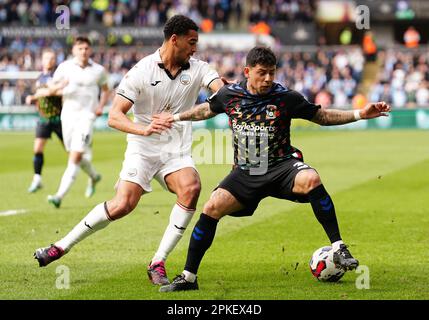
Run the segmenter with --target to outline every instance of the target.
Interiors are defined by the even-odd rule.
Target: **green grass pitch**
[[[50,244],[64,235],[97,204],[113,196],[113,188],[121,166],[126,145],[125,134],[114,132],[96,132],[94,139],[94,163],[104,177],[92,199],[83,198],[87,177],[82,172],[59,210],[52,207],[46,202],[46,195],[55,192],[66,164],[66,156],[55,137],[46,148],[43,176],[44,188],[37,193],[29,195],[26,191],[32,178],[32,151],[33,133],[0,133],[0,212],[11,210],[28,210],[20,214],[0,217],[0,299],[275,299],[429,299],[429,133],[425,131],[315,131],[295,131],[292,136],[292,143],[303,151],[306,162],[318,170],[325,186],[334,200],[342,236],[353,254],[369,271],[369,289],[357,289],[356,282],[361,274],[348,271],[340,282],[332,284],[319,282],[310,274],[308,263],[313,251],[330,243],[312,212],[310,205],[272,199],[263,200],[253,217],[239,218],[226,217],[219,223],[217,235],[200,268],[199,275],[200,291],[162,294],[147,280],[146,267],[157,247],[168,221],[170,210],[175,201],[175,196],[165,191],[154,181],[152,193],[144,196],[134,212],[81,242],[67,255],[45,268],[39,268],[32,255],[36,248]],[[217,183],[228,173],[230,165],[203,165],[198,165],[203,187],[198,206],[197,215]],[[170,278],[182,271],[191,232],[196,220],[195,215],[182,240],[167,261],[167,270]],[[63,275],[64,265],[69,271],[70,288],[56,288]]]

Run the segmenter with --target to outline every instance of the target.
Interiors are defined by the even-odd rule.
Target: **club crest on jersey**
[[[188,85],[191,81],[191,78],[189,74],[182,74],[180,77],[180,83],[184,85]]]
[[[233,114],[238,117],[242,117],[242,112],[239,105],[235,105],[232,110],[231,114]]]
[[[277,106],[273,105],[267,105],[266,108],[266,119],[274,119],[279,115],[279,111],[277,110]]]

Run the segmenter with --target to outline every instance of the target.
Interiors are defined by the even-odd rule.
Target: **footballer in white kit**
[[[100,88],[107,85],[107,74],[104,67],[90,59],[87,66],[83,68],[80,66],[77,57],[63,62],[59,65],[54,74],[53,81],[61,81],[65,79],[68,83],[62,92],[63,98],[63,107],[61,115],[62,128],[64,139],[64,144],[67,151],[73,151],[84,152],[88,150],[91,141],[93,129],[93,124],[96,118],[96,112]]]
[[[194,106],[201,88],[205,87],[216,93],[224,84],[216,72],[205,62],[190,57],[196,52],[199,27],[190,19],[182,15],[175,15],[168,20],[164,27],[164,41],[161,47],[153,54],[142,59],[125,75],[118,88],[109,113],[108,126],[127,133],[128,144],[115,196],[110,200],[99,204],[94,208],[63,238],[48,247],[36,249],[35,256],[40,266],[44,266],[61,257],[75,245],[91,234],[106,227],[112,221],[122,218],[134,210],[143,194],[152,191],[150,183],[154,177],[167,189],[177,195],[176,202],[171,211],[169,221],[158,248],[147,268],[148,277],[153,284],[164,285],[169,283],[165,268],[165,261],[183,235],[195,211],[201,188],[199,176],[191,157],[192,131],[190,122],[176,122],[173,126],[151,117],[163,111],[175,114],[188,110]],[[128,118],[127,113],[132,109],[134,116],[133,121]]]
[[[193,107],[197,99],[199,92],[203,87],[208,88],[213,81],[220,78],[218,73],[209,66],[207,62],[192,58],[182,67],[181,72],[174,77],[164,68],[158,49],[155,53],[142,59],[125,76],[118,87],[117,94],[127,99],[133,103],[134,122],[146,126],[152,122],[152,115],[165,111],[173,114],[186,111]],[[137,183],[147,192],[153,191],[149,183],[154,177],[165,188],[164,176],[185,167],[196,168],[191,156],[192,136],[192,129],[191,122],[176,122],[167,134],[160,135],[156,133],[148,136],[129,134],[127,138],[128,144],[122,170],[120,174],[120,179]]]
[[[87,37],[77,37],[72,48],[74,58],[61,63],[55,71],[51,88],[51,93],[61,94],[63,99],[63,108],[61,114],[61,118],[64,146],[69,155],[69,160],[56,193],[48,196],[48,202],[59,208],[63,199],[73,184],[80,169],[81,169],[89,176],[87,188],[85,192],[85,197],[91,197],[95,191],[95,185],[101,180],[101,175],[97,173],[91,162],[92,158],[92,152],[91,147],[94,122],[97,116],[101,115],[108,98],[107,74],[104,67],[90,59],[91,51],[91,43]]]

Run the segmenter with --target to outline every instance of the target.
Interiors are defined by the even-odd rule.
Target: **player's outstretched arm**
[[[390,106],[384,102],[378,102],[374,103],[370,103],[360,110],[348,110],[326,109],[319,109],[311,121],[325,126],[332,125],[338,125],[345,124],[356,121],[362,119],[370,119],[382,116],[388,116],[388,114],[391,110]]]
[[[133,103],[127,99],[119,95],[116,95],[112,103],[112,105],[109,111],[108,124],[111,127],[124,132],[134,134],[146,136],[150,135],[153,133],[160,133],[165,130],[171,127],[171,124],[167,123],[163,121],[154,119],[148,126],[144,127],[141,124],[135,123],[129,119],[126,115],[133,105]]]

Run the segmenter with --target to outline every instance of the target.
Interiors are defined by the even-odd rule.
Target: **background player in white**
[[[37,124],[33,150],[34,150],[33,163],[34,173],[31,185],[27,191],[31,193],[35,192],[42,187],[42,171],[44,160],[44,149],[48,139],[51,138],[52,132],[54,132],[63,144],[63,140],[60,117],[62,105],[62,97],[58,95],[46,96],[40,94],[40,89],[45,88],[52,79],[56,64],[56,55],[54,49],[44,49],[42,53],[42,72],[35,85],[37,91],[32,95],[28,95],[26,98],[26,103],[29,104],[36,103],[39,114],[39,119]]]
[[[35,256],[40,266],[44,266],[57,259],[90,234],[107,226],[110,221],[121,218],[129,213],[135,208],[143,194],[151,191],[150,181],[154,178],[170,191],[177,195],[177,201],[171,212],[170,220],[158,249],[148,267],[148,275],[153,283],[159,285],[168,283],[164,264],[167,257],[181,238],[195,211],[200,191],[200,180],[191,156],[192,134],[191,122],[175,122],[169,136],[174,138],[172,143],[159,134],[166,128],[163,121],[152,120],[152,115],[165,111],[174,114],[188,110],[193,107],[201,87],[208,87],[214,92],[224,86],[216,71],[212,70],[206,62],[191,58],[196,51],[198,39],[198,26],[190,19],[180,14],[169,19],[164,28],[164,43],[155,53],[142,59],[129,71],[120,84],[109,114],[109,126],[128,133],[128,144],[116,193],[113,199],[99,204],[66,236],[49,247],[36,249]],[[126,114],[133,106],[134,122],[128,119]]]
[[[59,208],[62,200],[72,185],[81,167],[89,176],[88,186],[85,193],[87,197],[91,197],[95,190],[95,184],[101,179],[101,175],[97,173],[91,163],[92,155],[91,145],[92,141],[93,124],[97,116],[101,115],[108,98],[109,90],[107,84],[107,75],[104,67],[96,63],[90,59],[91,53],[91,44],[88,38],[84,37],[77,37],[72,48],[73,58],[60,64],[54,74],[53,81],[58,84],[59,83],[65,84],[64,88],[54,88],[55,83],[50,87],[52,94],[63,94],[63,107],[61,115],[61,119],[64,141],[64,145],[69,154],[69,158],[67,167],[63,175],[58,189],[55,195],[48,195],[48,202]],[[98,99],[101,87],[100,101]]]

